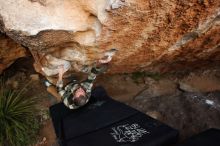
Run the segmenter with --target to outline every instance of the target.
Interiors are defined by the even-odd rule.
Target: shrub
[[[25,87],[21,90],[17,91],[13,90],[7,88],[2,80],[1,79],[0,96],[0,146],[24,146],[28,145],[32,143],[38,128],[39,128],[39,124],[37,119],[35,115],[36,111],[35,104],[36,106],[36,98],[32,97],[25,97],[24,94]]]

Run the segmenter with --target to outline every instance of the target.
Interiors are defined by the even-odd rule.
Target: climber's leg
[[[64,65],[60,65],[58,68],[58,79],[56,85],[57,87],[62,88],[63,86],[63,76],[65,72],[64,69]]]

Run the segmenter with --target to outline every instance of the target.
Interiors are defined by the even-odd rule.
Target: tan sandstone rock
[[[21,57],[22,57],[26,56],[26,52],[25,48],[20,45],[16,43],[11,39],[2,34],[0,34],[0,74],[1,74],[3,70],[10,66],[15,60]]]
[[[180,80],[179,84],[179,88],[183,90],[183,91],[190,92],[210,92],[219,91],[220,89],[220,81],[219,77],[217,77],[215,73],[210,71],[205,71],[207,72],[200,73],[194,74],[196,73],[191,73],[187,76]]]
[[[35,69],[43,74],[48,76],[56,74],[57,67],[65,62],[68,67],[70,63],[69,71],[81,71],[85,65],[91,66],[93,62],[102,57],[104,52],[115,47],[118,51],[111,64],[110,73],[132,72],[141,70],[161,72],[187,70],[220,65],[220,54],[219,50],[220,40],[220,1],[196,0],[183,1],[171,0],[73,0],[55,0],[57,1],[49,0],[0,0],[0,30],[18,42],[28,47],[35,58]],[[50,73],[42,71],[42,67],[50,70]]]

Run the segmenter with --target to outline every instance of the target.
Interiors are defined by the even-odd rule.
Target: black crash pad
[[[50,107],[50,112],[55,130],[55,132],[61,146],[147,146],[162,146],[169,145],[176,142],[178,135],[178,131],[128,106],[122,103],[116,101],[110,98],[102,87],[98,87],[93,90],[91,100],[87,105],[79,109],[75,110],[71,110],[65,107],[63,103],[59,103]]]
[[[220,146],[220,129],[216,129],[213,128],[209,129],[190,138],[186,140],[181,144],[177,145],[180,146]]]

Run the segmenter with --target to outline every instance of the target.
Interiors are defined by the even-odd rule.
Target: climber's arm
[[[46,80],[45,84],[47,87],[47,91],[56,98],[57,101],[60,102],[62,98],[62,97],[58,92],[57,88],[53,85],[47,81]]]
[[[93,83],[96,78],[97,75],[102,73],[106,71],[107,69],[107,64],[111,61],[113,56],[114,56],[117,51],[116,49],[110,49],[112,50],[108,50],[107,53],[106,51],[103,57],[97,61],[93,67],[92,67],[91,71],[88,76],[86,80],[82,82]]]
[[[50,86],[52,87],[48,87],[47,90],[47,91],[55,97],[58,102],[60,102],[62,98],[63,97],[59,94],[54,86]]]

